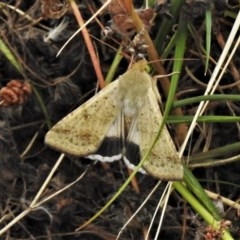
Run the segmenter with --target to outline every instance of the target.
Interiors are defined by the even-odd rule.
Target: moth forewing
[[[145,169],[148,174],[157,178],[164,180],[179,180],[183,178],[183,168],[179,157],[176,150],[175,146],[169,133],[165,125],[161,132],[160,138],[159,138],[142,167]],[[153,89],[149,89],[145,103],[142,108],[139,114],[138,121],[138,127],[140,134],[141,132],[139,145],[140,147],[141,156],[143,156],[148,152],[151,145],[156,138],[157,137],[161,122],[163,118],[159,108],[158,100]]]
[[[119,102],[118,87],[118,81],[115,81],[71,113],[57,123],[46,135],[45,139],[45,143],[53,148],[62,152],[77,156],[86,156],[95,152],[100,146],[113,123],[117,118],[121,110],[121,103]]]
[[[104,139],[99,148],[95,150],[95,153],[85,156],[89,159],[96,160],[103,162],[112,162],[123,159],[123,152],[122,150],[123,146],[124,130],[124,126],[122,112],[120,111],[116,119],[110,127],[107,133],[106,134]]]

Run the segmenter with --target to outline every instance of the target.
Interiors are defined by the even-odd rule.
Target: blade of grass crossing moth
[[[181,172],[178,170],[181,169],[181,163],[177,154],[176,149],[173,152],[174,146],[171,137],[168,132],[165,125],[164,125],[159,138],[148,157],[147,161],[143,162],[143,168],[153,176],[160,179],[165,179],[172,180],[176,175],[176,179],[181,179]],[[141,109],[138,127],[140,132],[141,132],[140,139],[141,144],[139,144],[142,153],[146,153],[149,148],[149,143],[152,143],[155,138],[157,138],[158,133],[160,126],[160,121],[164,122],[163,118],[159,109],[157,98],[154,96],[154,92],[150,89],[146,99],[146,103]],[[147,126],[146,123],[147,123],[152,127]],[[158,160],[161,159],[161,161]]]

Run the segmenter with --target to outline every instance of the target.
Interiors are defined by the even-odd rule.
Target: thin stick
[[[84,25],[84,21],[80,12],[75,2],[76,1],[70,1],[70,4],[71,6],[77,21],[80,27],[81,29],[82,27],[82,31],[81,31],[86,45],[92,61],[95,72],[97,76],[99,85],[101,89],[104,88],[105,84],[103,75],[102,74],[100,65],[99,60],[97,56],[91,39],[87,29]]]

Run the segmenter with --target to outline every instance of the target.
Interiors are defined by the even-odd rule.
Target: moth
[[[45,143],[55,149],[68,154],[106,162],[111,162],[119,160],[123,160],[128,168],[133,169],[139,162],[144,155],[148,152],[151,145],[157,136],[162,119],[162,115],[159,106],[159,96],[157,88],[149,74],[145,70],[147,65],[146,60],[140,60],[129,70],[103,89],[93,97],[57,123],[45,136]],[[183,168],[182,164],[170,135],[165,125],[162,131],[160,137],[140,169],[141,173],[146,173],[161,180],[179,180],[183,178]]]

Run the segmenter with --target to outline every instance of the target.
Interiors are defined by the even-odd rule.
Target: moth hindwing
[[[142,60],[134,64],[132,68],[106,87],[93,97],[75,110],[60,121],[46,134],[45,143],[59,151],[73,155],[104,161],[111,162],[122,158],[129,168],[131,168],[138,164],[141,159],[148,151],[158,133],[162,118],[156,93],[155,86],[149,74],[145,73],[146,61]],[[162,131],[160,137],[150,153],[147,159],[143,164],[141,171],[162,180],[179,180],[183,178],[183,168],[175,147],[167,129],[165,125]]]

